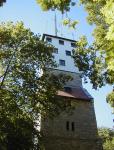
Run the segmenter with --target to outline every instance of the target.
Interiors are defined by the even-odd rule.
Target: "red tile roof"
[[[94,98],[87,92],[87,90],[81,87],[79,88],[71,88],[71,92],[70,90],[69,92],[64,90],[65,91],[58,91],[57,95],[60,96],[70,98],[77,99],[86,100],[90,100]]]

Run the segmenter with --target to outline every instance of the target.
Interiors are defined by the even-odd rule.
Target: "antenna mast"
[[[72,37],[74,41],[74,33],[72,31]]]
[[[55,26],[55,34],[57,37],[57,31],[58,33],[57,26],[57,22],[56,11],[55,12],[55,20],[54,18]]]

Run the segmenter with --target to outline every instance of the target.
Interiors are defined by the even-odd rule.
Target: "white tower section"
[[[82,79],[80,78],[81,72],[79,72],[79,70],[75,65],[74,61],[72,57],[72,51],[75,47],[75,45],[76,41],[73,40],[60,37],[46,34],[43,34],[43,41],[46,41],[55,47],[54,53],[53,54],[56,62],[58,66],[57,68],[51,68],[51,72],[52,71],[57,74],[62,73],[68,75],[70,75],[73,79],[71,81],[67,82],[65,86],[68,87],[73,87],[77,88],[82,87]]]
[[[46,41],[51,44],[55,47],[55,50],[53,54],[56,62],[58,65],[57,69],[56,67],[57,70],[66,71],[74,73],[79,73],[79,71],[77,67],[75,66],[74,61],[72,57],[72,51],[75,47],[75,43],[76,41],[60,37],[46,34],[43,34],[43,40]]]

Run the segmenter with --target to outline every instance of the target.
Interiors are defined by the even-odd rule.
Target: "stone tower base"
[[[103,150],[102,146],[101,141],[100,139],[78,139],[80,138],[76,139],[66,138],[54,137],[50,138],[52,137],[50,137],[43,139],[44,147],[44,149],[42,150]]]

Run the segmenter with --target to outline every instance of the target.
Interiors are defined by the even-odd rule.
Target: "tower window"
[[[46,37],[46,41],[48,42],[52,42],[52,38],[48,37]]]
[[[67,56],[71,56],[71,51],[66,50],[66,54]]]
[[[54,48],[54,53],[57,54],[58,54],[58,49],[56,48]]]
[[[67,121],[66,124],[66,130],[69,131],[69,121]]]
[[[71,47],[74,47],[75,49],[76,45],[75,43],[71,43]]]
[[[72,91],[71,87],[64,87],[65,92],[71,93]]]
[[[64,45],[64,41],[63,40],[59,40],[59,44]]]
[[[65,60],[59,60],[59,65],[64,66],[65,66]]]
[[[71,124],[72,131],[76,130],[75,129],[75,123],[73,121]]]

